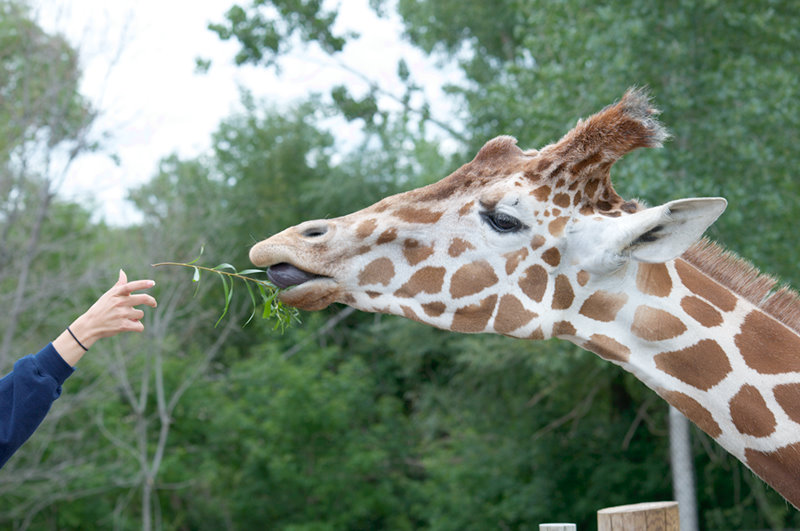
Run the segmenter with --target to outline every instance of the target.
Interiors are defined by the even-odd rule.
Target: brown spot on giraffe
[[[473,201],[470,201],[464,205],[459,209],[458,214],[462,217],[470,212],[475,203],[474,199]]]
[[[709,339],[704,339],[693,345],[680,350],[658,354],[654,358],[657,368],[686,383],[701,390],[707,390],[713,387],[725,378],[732,370],[730,363],[725,353],[716,341]]]
[[[745,452],[746,463],[754,472],[763,478],[769,478],[769,484],[796,506],[800,503],[800,484],[797,480],[800,475],[800,441],[780,448],[773,452],[765,452],[747,448]]]
[[[800,371],[800,338],[781,323],[759,311],[755,309],[746,316],[739,333],[734,338],[735,343],[748,366],[763,374],[778,374],[782,373]]]
[[[503,256],[506,260],[505,270],[507,275],[511,275],[515,271],[518,266],[528,255],[528,249],[524,247],[516,251],[504,254]]]
[[[538,249],[546,243],[546,239],[542,235],[538,234],[532,238],[531,243],[531,249],[534,250]]]
[[[661,263],[649,264],[651,263],[640,263],[637,270],[636,285],[638,290],[645,294],[661,297],[667,297],[672,289],[672,282],[667,268],[665,264]]]
[[[697,297],[693,296],[687,296],[682,299],[680,304],[684,311],[700,324],[705,327],[711,328],[722,324],[723,320],[722,314],[709,304]]]
[[[535,171],[538,173],[544,172],[543,171],[553,164],[553,159],[546,157],[540,157],[535,167]]]
[[[374,231],[377,226],[377,220],[373,218],[365,220],[358,225],[355,232],[358,239],[363,239],[371,235]]]
[[[465,251],[469,249],[475,249],[475,246],[471,243],[467,241],[460,238],[454,238],[451,242],[448,251],[449,256],[453,257],[457,257]]]
[[[551,180],[558,176],[563,172],[566,166],[566,160],[557,165],[551,172],[547,177]],[[557,181],[556,186],[558,188],[563,187],[565,183],[564,179],[562,178]]]
[[[544,340],[544,334],[543,330],[541,326],[538,326],[527,338],[527,339],[534,340]]]
[[[765,437],[774,432],[777,423],[773,414],[769,409],[763,397],[756,387],[745,383],[730,402],[730,412],[732,421],[740,433],[757,437]]]
[[[434,211],[426,208],[406,207],[402,207],[392,212],[392,215],[404,221],[411,223],[432,224],[437,223],[443,214],[441,211]]]
[[[736,296],[721,285],[717,283],[683,260],[679,259],[675,261],[675,268],[683,283],[688,289],[711,303],[718,308],[726,312],[732,311],[736,305]]]
[[[497,301],[497,295],[492,295],[477,303],[459,308],[455,311],[451,328],[454,331],[468,333],[476,333],[484,331],[492,314]]]
[[[681,392],[660,390],[659,393],[666,401],[672,405],[698,426],[702,430],[713,438],[717,438],[722,432],[720,426],[714,419],[712,414],[696,400]]]
[[[600,183],[598,179],[590,179],[586,184],[584,188],[584,192],[588,199],[591,200],[594,198],[595,194]]]
[[[518,283],[524,294],[532,300],[536,302],[542,302],[543,297],[547,287],[548,279],[548,273],[543,267],[537,264],[527,268],[524,275],[520,279]]]
[[[532,193],[537,200],[541,202],[546,202],[548,199],[551,192],[550,187],[545,185],[540,187],[536,188]]]
[[[381,284],[387,287],[395,274],[393,262],[388,258],[382,257],[374,260],[367,265],[358,275],[359,286],[377,284]]]
[[[594,165],[601,161],[602,161],[603,157],[602,153],[598,151],[591,154],[584,159],[574,164],[571,168],[572,173],[577,174],[581,172],[586,168],[590,166]]]
[[[432,302],[430,303],[422,304],[422,308],[427,315],[433,317],[437,317],[443,314],[446,309],[446,305],[441,302]]]
[[[475,206],[475,201],[471,201],[467,203],[465,203],[462,207],[458,209],[458,215],[461,216],[465,216],[470,213],[474,204]]]
[[[548,230],[553,237],[558,237],[562,235],[567,224],[570,218],[566,216],[562,216],[557,218],[548,224]]]
[[[378,213],[385,212],[390,207],[391,203],[388,198],[384,198],[370,208]]]
[[[631,330],[635,335],[647,341],[660,341],[676,337],[686,332],[687,328],[682,321],[668,312],[645,305],[639,305],[636,310]]]
[[[402,297],[412,298],[421,293],[435,294],[440,292],[443,286],[444,276],[446,271],[444,267],[436,267],[428,266],[421,269],[414,273],[408,281],[395,292],[395,296]]]
[[[576,336],[577,331],[573,324],[567,321],[559,321],[554,323],[552,332],[552,336],[557,337]]]
[[[541,174],[536,172],[536,171],[529,168],[524,171],[524,177],[529,181],[533,183],[537,182],[538,181],[542,178]]]
[[[494,329],[501,334],[507,334],[525,325],[539,315],[534,312],[528,311],[516,296],[506,294],[501,297],[498,307],[497,314],[494,321]]]
[[[545,251],[542,255],[542,260],[550,266],[555,267],[559,265],[561,258],[560,252],[557,248],[553,247]]]
[[[387,243],[394,241],[397,237],[397,229],[393,227],[386,230],[380,234],[376,242],[379,245]]]
[[[626,303],[628,299],[627,295],[623,293],[612,293],[603,290],[599,290],[588,297],[581,306],[579,313],[592,319],[603,322],[610,322],[614,320],[618,312]]]
[[[566,208],[570,206],[571,202],[571,199],[568,193],[557,193],[554,197],[552,202],[556,205],[562,208]]]
[[[570,281],[565,275],[561,274],[556,277],[555,282],[555,287],[552,304],[552,309],[556,310],[567,309],[572,305],[574,298],[574,293]]]
[[[606,360],[614,362],[628,362],[630,358],[630,349],[616,340],[603,334],[593,334],[587,342],[582,346],[586,349],[596,354]]]
[[[401,307],[404,317],[419,322],[423,322],[417,315],[414,311],[414,310],[407,306],[403,305]]]
[[[453,275],[450,282],[450,293],[453,298],[459,298],[477,293],[490,286],[494,285],[499,281],[491,265],[486,261],[477,261],[461,266]]]
[[[584,270],[580,270],[577,275],[577,281],[579,285],[583,287],[587,284],[591,277],[590,273]]]
[[[364,254],[368,252],[372,249],[372,247],[368,245],[358,247],[353,253],[353,256],[358,256]]]
[[[791,420],[800,424],[800,383],[779,384],[773,388],[773,392],[775,399]]]
[[[403,249],[403,254],[410,266],[414,266],[423,261],[433,254],[434,250],[433,244],[426,246],[421,245],[417,240],[411,239],[404,240]]]

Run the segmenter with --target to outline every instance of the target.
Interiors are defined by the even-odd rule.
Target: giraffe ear
[[[723,198],[691,198],[673,201],[657,207],[650,208],[623,218],[617,218],[624,225],[622,233],[626,235],[627,243],[623,245],[622,252],[641,262],[656,263],[664,262],[677,258],[685,252],[725,210],[728,202]]]

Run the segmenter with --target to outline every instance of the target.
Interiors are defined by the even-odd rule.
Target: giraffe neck
[[[614,277],[604,280],[602,288],[580,293],[573,308],[579,313],[568,323],[555,323],[553,333],[599,355],[631,372],[748,466],[796,506],[800,506],[800,334],[774,317],[767,311],[722,284],[685,259],[678,259],[664,264],[634,264]]]

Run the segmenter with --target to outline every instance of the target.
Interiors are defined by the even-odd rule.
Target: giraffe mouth
[[[312,280],[324,278],[329,278],[322,275],[319,275],[302,270],[286,262],[283,262],[269,267],[267,271],[267,278],[280,289],[301,285]]]

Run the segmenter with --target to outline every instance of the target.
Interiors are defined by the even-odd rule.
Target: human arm
[[[45,417],[53,402],[61,394],[61,385],[74,371],[56,351],[51,343],[36,354],[26,356],[17,361],[12,372],[0,380],[0,466],[1,468],[14,452],[29,438]]]
[[[128,282],[124,272],[120,270],[119,281],[105,293],[84,313],[69,326],[76,339],[66,330],[37,354],[26,356],[15,363],[13,371],[0,380],[0,467],[32,434],[47,414],[54,400],[60,396],[62,383],[74,372],[74,366],[94,343],[100,338],[113,336],[124,331],[142,331],[143,312],[135,307],[142,304],[155,307],[157,302],[151,295],[132,293],[153,286],[154,282],[150,280],[140,280]]]

